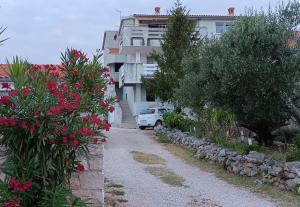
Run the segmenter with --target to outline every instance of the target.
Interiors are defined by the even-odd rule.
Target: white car
[[[147,127],[151,127],[158,126],[163,124],[163,115],[171,110],[164,108],[147,108],[149,109],[145,109],[140,112],[140,115],[138,115],[138,121],[137,121],[139,128],[143,130],[144,129]]]

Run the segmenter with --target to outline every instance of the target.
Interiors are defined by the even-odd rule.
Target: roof
[[[105,31],[104,34],[102,46],[102,50],[103,50],[107,48],[117,48],[119,47],[118,36],[118,31]]]
[[[61,65],[56,65],[44,64],[42,65],[36,65],[38,66],[43,70],[48,70],[50,66],[54,70],[59,73],[57,74],[59,78],[63,77],[64,75],[62,71],[61,70]],[[9,67],[9,65],[7,64],[0,64],[0,82],[2,78],[3,79],[9,79],[8,71]]]
[[[235,20],[236,18],[236,16],[222,15],[188,15],[188,18],[193,19],[220,19]],[[150,17],[159,18],[168,18],[172,15],[164,15],[148,14],[133,14],[133,17],[148,17],[152,18]]]
[[[0,78],[8,78],[8,72],[7,74],[8,69],[8,65],[6,64],[0,64]]]
[[[190,19],[197,20],[215,20],[228,21],[232,21],[236,20],[237,16],[223,15],[188,15],[189,20]],[[166,15],[148,14],[133,14],[133,15],[125,17],[122,18],[119,28],[119,33],[124,21],[125,20],[139,18],[148,18],[167,19],[172,15]]]

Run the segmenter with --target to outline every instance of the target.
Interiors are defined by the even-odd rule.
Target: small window
[[[230,28],[232,24],[231,22],[216,22],[216,33],[218,34],[222,34],[228,31]]]
[[[140,112],[141,115],[146,114],[154,114],[155,113],[155,109],[145,109]]]
[[[165,114],[167,111],[166,109],[158,109],[158,113],[161,115]]]
[[[146,101],[149,102],[154,102],[155,100],[155,96],[150,93],[146,91]]]
[[[115,63],[115,72],[119,72],[120,69],[123,64],[124,63]]]
[[[147,64],[154,64],[154,58],[152,56],[148,56],[147,59]]]
[[[161,40],[156,38],[150,38],[149,40],[148,38],[148,42],[147,45],[150,46],[160,47],[161,43]]]
[[[144,46],[144,39],[142,38],[132,38],[132,46]]]

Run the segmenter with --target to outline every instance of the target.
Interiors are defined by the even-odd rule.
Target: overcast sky
[[[120,18],[119,13],[115,10],[121,10],[123,16],[139,13],[153,14],[155,6],[161,6],[161,14],[165,14],[170,7],[174,4],[174,0],[0,0],[0,25],[8,27],[3,37],[11,37],[0,48],[0,63],[5,63],[6,58],[10,59],[16,55],[26,58],[32,63],[41,64],[56,64],[60,62],[60,52],[65,50],[65,48],[70,47],[81,49],[91,54],[101,47],[103,34],[104,30],[117,30]],[[190,10],[192,14],[215,14],[226,15],[228,7],[236,7],[236,14],[244,13],[245,7],[252,7],[256,9],[262,9],[266,10],[270,3],[273,8],[278,4],[279,0],[183,0],[183,2]]]

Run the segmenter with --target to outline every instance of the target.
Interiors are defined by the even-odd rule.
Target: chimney
[[[234,7],[230,7],[229,9],[228,7],[228,14],[229,16],[233,16],[236,14],[234,12],[235,8]]]
[[[155,7],[155,15],[160,15],[160,7]]]

